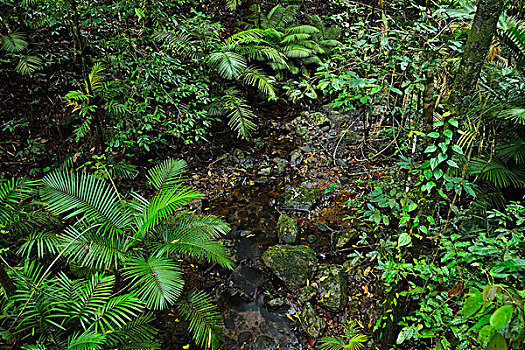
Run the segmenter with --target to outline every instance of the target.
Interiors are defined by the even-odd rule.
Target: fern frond
[[[131,281],[132,289],[136,291],[137,297],[141,299],[148,307],[155,309],[163,309],[174,303],[180,295],[184,284],[184,280],[181,272],[177,264],[174,260],[158,257],[149,257],[148,259],[140,258],[133,258],[128,261],[124,270],[124,276]]]
[[[101,62],[96,62],[98,63],[95,63],[90,72],[88,76],[88,80],[85,82],[86,86],[86,92],[95,91],[102,87],[102,82],[104,77],[103,72],[106,68],[105,67]],[[90,86],[91,89],[89,89]],[[88,86],[89,83],[89,87]]]
[[[238,96],[238,91],[234,89],[228,89],[225,96],[223,97],[224,101],[224,109],[229,112],[228,116],[229,120],[229,126],[238,133],[239,137],[245,138],[249,138],[251,133],[256,127],[255,123],[251,120],[256,117],[249,106],[247,105],[246,101]]]
[[[150,183],[158,190],[177,184],[181,181],[181,174],[186,170],[187,164],[184,160],[180,160],[168,159],[150,169],[146,175]]]
[[[96,319],[98,310],[102,308],[110,298],[115,280],[115,276],[106,276],[97,273],[90,277],[92,278],[84,284],[80,285],[74,290],[75,296],[72,307],[72,316],[78,318],[84,330],[88,329],[92,321]]]
[[[82,333],[76,333],[72,335],[72,336],[68,338],[68,342],[67,349],[70,350],[95,350],[102,349],[105,341],[105,335],[89,330],[87,330]]]
[[[141,314],[135,319],[119,329],[106,335],[107,339],[107,344],[112,347],[120,350],[127,349],[132,349],[136,350],[143,349],[148,350],[161,348],[154,341],[157,331],[150,323],[154,321],[155,317],[151,312]]]
[[[210,296],[202,291],[198,291],[192,290],[187,297],[183,299],[178,307],[178,311],[184,318],[190,322],[189,330],[197,344],[204,348],[213,350],[218,348],[223,339],[222,334],[223,323],[222,318],[216,307],[213,303]]]

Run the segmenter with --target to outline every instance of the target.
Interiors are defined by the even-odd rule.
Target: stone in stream
[[[309,211],[318,203],[321,198],[323,194],[323,189],[319,188],[309,188],[302,186],[297,187],[293,187],[287,190],[283,195],[283,199],[281,205],[281,209],[292,209],[302,211]]]
[[[296,167],[300,165],[302,163],[303,159],[304,158],[300,149],[295,149],[291,154],[291,158],[290,163],[292,167]]]
[[[295,220],[285,214],[281,214],[278,220],[278,233],[279,243],[290,244],[295,243],[298,232],[298,226]]]
[[[262,255],[262,259],[266,266],[271,269],[276,276],[283,281],[286,286],[292,291],[295,291],[307,284],[312,278],[318,263],[318,260],[314,251],[310,247],[303,245],[298,246],[284,245],[276,245],[268,248]]]
[[[348,282],[346,273],[341,265],[331,264],[321,264],[318,269],[319,286],[320,298],[319,303],[330,309],[338,310],[342,310],[346,307],[348,300]]]
[[[300,317],[303,326],[305,331],[314,338],[319,338],[322,334],[326,326],[326,322],[321,318],[315,310],[311,303],[306,303],[301,312]]]
[[[269,337],[264,335],[260,335],[259,337],[258,335],[254,342],[250,348],[250,350],[274,350],[277,348],[277,344],[273,339]]]

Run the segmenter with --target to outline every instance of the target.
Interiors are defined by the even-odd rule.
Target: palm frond
[[[286,29],[286,33],[289,34],[315,34],[320,33],[320,30],[314,26],[310,25],[297,25],[299,26],[294,26]]]
[[[213,303],[210,296],[202,291],[198,291],[192,290],[187,297],[183,299],[178,307],[178,311],[184,318],[190,321],[189,330],[198,346],[208,349],[217,349],[222,341],[222,332],[223,322],[221,316],[216,307]]]
[[[72,313],[73,317],[78,318],[84,330],[88,329],[93,321],[97,318],[97,313],[107,302],[110,298],[115,280],[115,276],[106,276],[97,273],[93,275],[89,281],[82,285],[78,285],[74,290],[75,296],[72,308]]]
[[[282,44],[299,43],[310,38],[311,36],[310,34],[304,33],[292,33],[287,35],[279,42]]]
[[[134,258],[129,260],[124,271],[124,276],[131,281],[132,289],[136,291],[137,296],[149,307],[155,309],[163,309],[174,303],[181,294],[184,282],[181,272],[177,264],[174,260],[158,257],[151,257],[147,259],[141,258]]]
[[[507,187],[511,186],[518,187],[522,187],[525,185],[524,181],[525,177],[525,172],[522,168],[515,169],[509,168],[501,161],[497,159],[487,160],[479,158],[473,158],[469,164],[468,171],[470,174],[477,175],[482,179],[490,182],[499,187]]]
[[[24,238],[25,242],[22,244],[17,252],[18,255],[23,255],[27,258],[36,256],[40,258],[47,254],[56,254],[61,243],[61,241],[56,233],[52,231],[39,231],[35,232],[30,232],[28,237]]]
[[[521,163],[525,163],[525,140],[521,140],[517,139],[519,140],[514,140],[500,143],[496,149],[498,157],[502,159],[503,161],[507,161],[511,159],[517,164]]]
[[[244,75],[243,79],[244,83],[248,84],[255,87],[271,100],[275,100],[277,96],[276,95],[273,85],[270,81],[270,78],[260,69],[254,66],[250,66],[244,71]]]
[[[146,175],[151,184],[158,190],[179,183],[181,174],[186,170],[187,164],[184,160],[180,160],[168,159],[150,169]]]
[[[148,312],[141,314],[135,319],[116,331],[107,334],[107,344],[113,348],[116,348],[120,350],[127,349],[132,349],[136,350],[143,349],[147,350],[160,348],[154,340],[158,330],[151,326],[151,322],[155,320],[154,314]]]
[[[95,350],[102,349],[105,341],[105,335],[89,330],[87,330],[82,333],[76,333],[69,337],[67,346],[67,350]]]
[[[27,48],[28,44],[26,40],[26,36],[22,33],[18,32],[13,32],[12,34],[1,36],[1,44],[0,48],[5,51],[10,52],[19,52]]]
[[[143,221],[138,233],[146,232],[167,218],[177,210],[181,208],[184,205],[195,199],[202,198],[201,194],[191,188],[188,188],[180,185],[176,185],[159,191],[149,202],[143,212]]]
[[[42,192],[42,196],[45,202],[49,205],[50,209],[59,215],[67,213],[66,219],[78,216],[83,220],[91,224],[100,223],[111,234],[115,234],[121,232],[126,226],[129,220],[129,213],[122,206],[118,195],[111,186],[104,181],[92,175],[84,173],[77,173],[62,171],[56,171],[45,176],[42,181],[44,185]]]
[[[0,184],[0,224],[5,225],[10,221],[13,210],[25,199],[31,196],[35,192],[38,182],[24,178],[13,178]]]
[[[89,91],[94,91],[102,87],[102,82],[104,78],[103,72],[106,68],[105,67],[101,62],[96,62],[93,66],[88,76],[88,81],[87,79],[85,83],[86,85],[86,93],[91,92]]]
[[[140,300],[129,294],[119,295],[108,300],[102,307],[97,310],[96,317],[90,328],[98,332],[100,331],[104,333],[120,329],[137,317],[142,312],[144,305]]]
[[[61,247],[67,247],[63,255],[73,262],[81,266],[97,270],[109,270],[114,269],[128,257],[128,251],[132,243],[132,239],[124,235],[115,235],[109,236],[104,233],[102,229],[90,229],[84,226],[75,227],[71,226],[64,230],[60,237],[62,242]]]
[[[23,75],[29,75],[33,73],[42,66],[42,62],[43,63],[41,58],[37,56],[26,55],[21,57],[16,67],[15,68],[16,71]]]
[[[521,108],[517,107],[515,108],[507,109],[503,111],[499,114],[499,117],[509,120],[510,120],[514,123],[520,125],[525,125],[525,108]]]
[[[228,116],[229,120],[229,125],[233,130],[237,132],[239,136],[246,139],[250,137],[251,131],[255,130],[256,126],[252,119],[257,118],[244,99],[238,96],[238,91],[234,89],[228,89],[225,96],[223,97],[224,103],[224,109],[229,112]]]
[[[212,53],[208,57],[208,62],[217,69],[219,74],[224,78],[229,79],[234,79],[239,77],[241,73],[246,67],[247,63],[244,57],[234,52],[230,51],[226,51],[224,52],[220,51]]]

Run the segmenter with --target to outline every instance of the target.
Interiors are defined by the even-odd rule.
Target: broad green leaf
[[[483,298],[482,293],[477,292],[479,293],[472,295],[468,298],[465,301],[462,309],[463,317],[468,318],[475,314],[481,307],[483,303]]]
[[[452,167],[455,168],[459,168],[458,164],[454,161],[449,159],[448,161],[447,159],[447,164]]]
[[[488,343],[493,336],[494,332],[495,332],[494,328],[490,325],[486,325],[479,331],[478,338],[481,343]]]
[[[438,132],[432,132],[426,135],[429,137],[432,138],[439,138],[439,136],[440,136]]]
[[[490,323],[495,329],[499,329],[504,328],[511,319],[512,317],[513,309],[512,305],[504,305],[496,310],[491,317],[490,322]]]
[[[437,150],[437,147],[434,145],[429,145],[424,151],[424,153],[431,153]]]
[[[457,153],[461,155],[463,154],[463,151],[460,146],[456,145],[453,145],[452,147],[452,151],[453,150]]]
[[[497,332],[496,332],[485,349],[488,350],[507,350],[507,345],[506,341],[504,337],[501,333]]]
[[[445,130],[443,133],[444,136],[448,138],[452,138],[453,134],[454,133],[450,130]]]
[[[407,233],[403,233],[399,236],[398,241],[398,248],[408,245],[411,243],[411,237]]]
[[[459,124],[457,120],[455,119],[450,119],[448,120],[449,124],[450,124],[456,127],[458,127]]]

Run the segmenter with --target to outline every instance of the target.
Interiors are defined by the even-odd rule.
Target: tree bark
[[[458,71],[457,71],[449,100],[449,106],[453,114],[460,115],[466,111],[472,99],[474,91],[491,44],[498,20],[503,10],[504,0],[480,0],[476,12]]]

